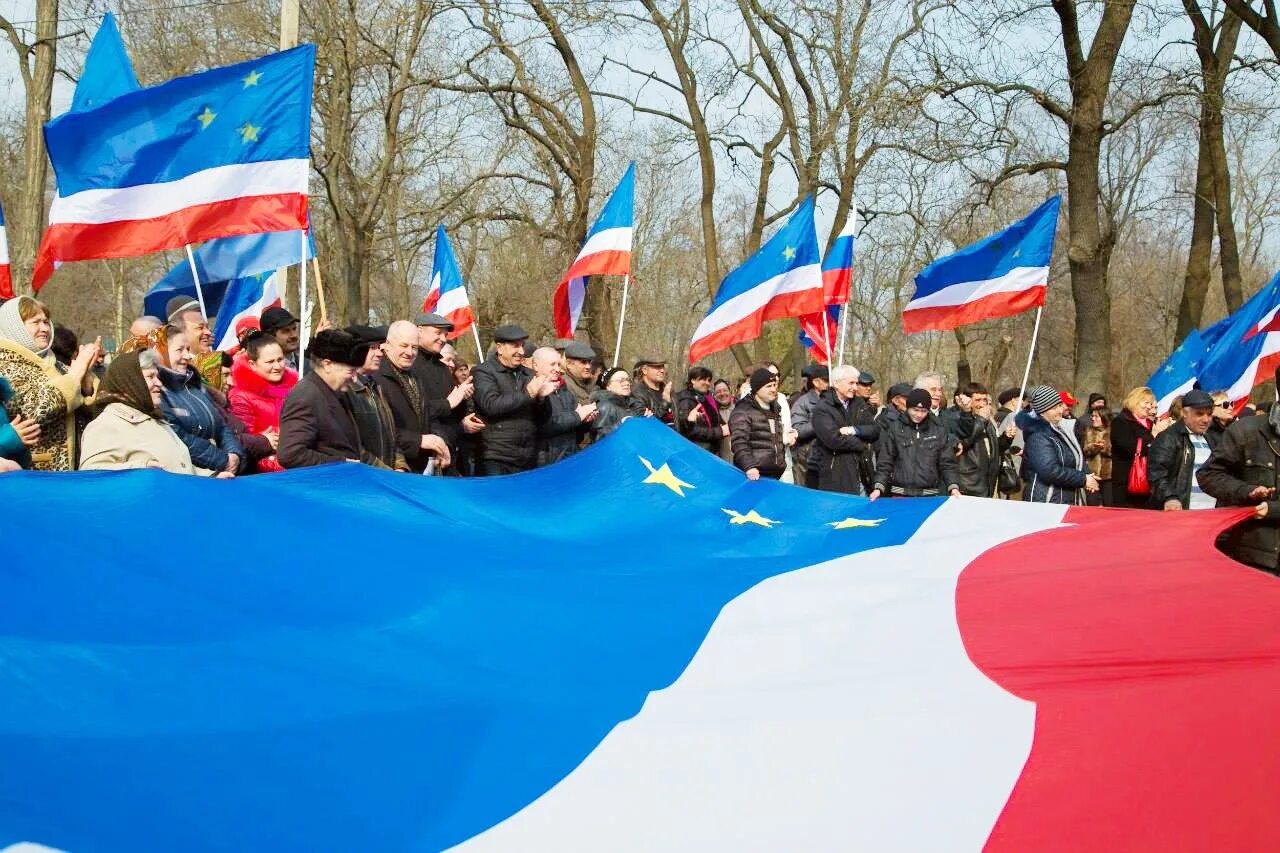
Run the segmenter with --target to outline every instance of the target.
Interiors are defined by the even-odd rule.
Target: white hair
[[[418,339],[418,331],[416,326],[411,322],[406,320],[394,321],[388,328],[386,339],[389,343],[395,339],[399,341],[413,342],[416,343]]]
[[[927,389],[925,383],[934,380],[941,387],[945,386],[945,377],[940,373],[932,371],[926,371],[919,374],[916,378],[913,386],[918,389]]]
[[[544,346],[536,349],[532,354],[531,359],[536,362],[541,363],[553,363],[559,360],[560,354],[554,347]]]
[[[861,372],[857,367],[850,365],[839,365],[832,369],[829,374],[831,384],[851,378],[857,378]]]

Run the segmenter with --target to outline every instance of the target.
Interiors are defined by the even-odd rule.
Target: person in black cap
[[[787,438],[794,439],[795,431],[784,431],[780,407],[777,401],[779,393],[777,375],[761,366],[749,376],[749,395],[737,404],[730,418],[730,438],[735,466],[744,471],[749,480],[764,478],[778,480],[786,470],[786,456]]]
[[[648,355],[640,358],[634,363],[632,396],[643,402],[653,417],[673,427],[674,421],[671,402],[672,398],[672,391],[667,380],[666,360],[656,355]]]
[[[960,495],[954,444],[946,428],[932,412],[933,396],[928,389],[914,388],[908,396],[906,412],[890,422],[887,430],[879,441],[875,482],[868,498],[874,500],[885,494],[896,496],[915,496]]]
[[[287,364],[296,371],[299,365],[298,353],[300,344],[300,334],[298,320],[286,309],[281,306],[272,306],[263,311],[260,318],[260,331],[272,334],[283,349]]]
[[[343,393],[350,385],[358,369],[364,366],[369,345],[361,342],[348,332],[339,330],[326,330],[318,333],[308,347],[309,369],[287,397],[282,410],[277,458],[284,468],[306,467],[338,461],[362,462],[379,467],[387,467],[370,452],[364,450],[349,399]]]
[[[870,373],[866,371],[859,371],[856,381],[854,385],[855,394],[867,402],[871,407],[873,411],[879,407],[880,403],[877,393],[874,388],[875,382],[875,377]]]
[[[418,376],[424,390],[427,416],[430,424],[430,432],[441,437],[452,453],[456,454],[462,432],[473,433],[483,429],[483,423],[473,415],[467,415],[465,402],[474,394],[474,383],[470,380],[455,384],[452,365],[446,363],[444,356],[448,335],[453,329],[453,324],[441,315],[433,313],[421,313],[414,321],[418,334],[418,352],[411,371]]]
[[[419,336],[417,327],[407,321],[398,321],[390,325],[384,347],[384,358],[377,374],[376,380],[394,415],[398,445],[412,471],[422,473],[433,459],[442,472],[450,464],[452,452],[443,438],[432,431],[426,391],[421,378],[413,369],[418,353]]]
[[[572,455],[584,446],[591,430],[591,424],[597,416],[597,405],[591,401],[581,405],[563,381],[563,357],[554,347],[536,348],[530,360],[532,371],[554,386],[554,390],[547,396],[548,412],[538,423],[536,464],[540,467],[558,462]]]
[[[494,332],[494,352],[472,371],[475,387],[473,400],[477,414],[486,426],[480,434],[475,473],[481,476],[510,474],[531,469],[536,463],[538,423],[547,416],[549,408],[547,397],[556,390],[556,385],[543,376],[536,376],[524,363],[527,332],[517,325],[501,325]]]
[[[1003,428],[1006,420],[1013,414],[1022,409],[1021,388],[1007,388],[999,394],[997,398],[999,405],[995,414],[996,423]]]
[[[1038,385],[1028,390],[1027,395],[1030,410],[1015,414],[1016,425],[1024,435],[1023,459],[1020,472],[1024,485],[1022,499],[1026,501],[1072,505],[1085,505],[1085,493],[1099,493],[1101,486],[1099,478],[1088,469],[1083,451],[1075,437],[1074,429],[1067,426],[1064,417],[1066,406],[1059,391],[1050,385]]]
[[[1210,437],[1207,432],[1213,419],[1214,403],[1212,396],[1201,390],[1193,389],[1182,396],[1180,421],[1157,435],[1148,453],[1148,476],[1151,492],[1151,508],[1169,511],[1213,508],[1215,500],[1201,490],[1194,476],[1208,460],[1218,440],[1216,436]]]
[[[847,365],[836,366],[831,375],[831,388],[822,394],[812,413],[816,441],[809,459],[816,488],[848,494],[863,494],[874,477],[874,471],[871,467],[872,449],[880,434],[880,428],[875,422],[875,411],[857,389],[861,378],[857,368]]]
[[[369,345],[365,360],[344,394],[349,402],[363,449],[389,468],[400,471],[411,471],[398,444],[394,414],[376,378],[384,358],[382,347],[387,338],[387,326],[356,325],[346,328],[360,343]]]
[[[721,422],[717,405],[710,393],[714,375],[710,369],[701,365],[694,365],[687,374],[686,387],[675,394],[673,399],[674,421],[678,432],[692,442],[718,456],[721,445],[728,433],[728,427]]]
[[[798,484],[817,489],[816,469],[811,470],[809,464],[816,438],[812,417],[821,395],[830,387],[828,366],[811,363],[801,370],[803,382],[802,392],[791,404],[791,424],[797,435],[795,444],[791,448],[794,470]]]
[[[595,388],[597,375],[593,366],[598,354],[587,344],[571,341],[564,348],[564,386],[573,394],[577,405],[584,405],[591,402],[591,396]]]

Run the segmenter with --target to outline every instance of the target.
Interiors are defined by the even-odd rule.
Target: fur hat
[[[319,332],[310,343],[307,350],[308,357],[314,361],[327,360],[353,367],[360,367],[364,365],[370,344],[366,342],[360,342],[355,336],[344,330],[329,329]]]

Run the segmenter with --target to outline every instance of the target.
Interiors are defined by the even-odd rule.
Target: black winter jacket
[[[875,421],[875,412],[863,398],[856,396],[851,399],[846,407],[831,388],[818,397],[811,414],[815,440],[809,455],[809,468],[818,473],[818,487],[823,490],[853,494],[862,494],[867,482],[875,477],[869,467],[872,446],[880,435],[880,428]],[[856,431],[850,435],[839,432],[843,427],[851,427]]]
[[[597,404],[597,415],[591,425],[593,440],[597,440],[613,432],[627,417],[645,417],[646,406],[644,402],[633,396],[622,397],[604,389],[598,389],[592,392],[591,400]]]
[[[1020,474],[1024,482],[1023,501],[1074,505],[1084,504],[1082,490],[1086,484],[1088,472],[1081,452],[1079,462],[1067,436],[1033,413],[1025,411],[1016,414],[1015,421],[1024,436],[1024,450]]]
[[[931,412],[918,424],[912,422],[908,413],[904,412],[888,420],[888,429],[881,434],[877,448],[877,466],[874,487],[882,493],[899,495],[944,494],[960,486],[952,436],[946,427]]]
[[[419,378],[426,395],[425,407],[429,433],[441,436],[453,453],[457,448],[462,431],[461,419],[465,414],[465,405],[461,404],[455,409],[449,406],[447,397],[455,388],[452,370],[443,363],[439,354],[420,348],[411,370]]]
[[[786,467],[786,450],[783,438],[783,428],[780,406],[775,401],[767,409],[761,407],[753,395],[739,401],[730,417],[730,435],[734,465],[745,472],[756,467],[761,477],[776,479],[781,477]]]
[[[569,388],[562,384],[548,399],[548,415],[538,423],[537,440],[537,463],[539,467],[555,463],[572,455],[577,452],[588,429],[577,413],[578,399]]]
[[[644,404],[650,411],[653,417],[665,423],[669,426],[673,425],[672,405],[664,399],[662,390],[654,390],[645,385],[642,379],[636,378],[633,382],[632,398]]]
[[[397,376],[397,369],[388,359],[384,359],[378,373],[374,378],[393,414],[395,426],[397,446],[411,470],[416,473],[424,471],[430,458],[435,454],[422,450],[421,443],[423,434],[433,434],[427,412],[427,395],[420,376],[411,368]],[[422,405],[415,407],[400,382],[401,379],[415,383]]]
[[[957,460],[961,492],[968,496],[993,498],[999,474],[1002,453],[1012,441],[1001,434],[992,422],[971,413],[961,412],[956,419],[956,425],[961,453]]]
[[[289,394],[281,412],[279,442],[277,459],[284,468],[297,468],[355,459],[378,467],[387,467],[372,454],[363,450],[350,402],[346,397],[335,392],[313,372],[307,372]]]
[[[1161,509],[1168,500],[1178,500],[1184,510],[1189,508],[1195,455],[1189,429],[1180,421],[1165,429],[1154,441],[1148,455],[1148,477],[1151,489],[1150,503],[1153,508]],[[1206,431],[1205,438],[1211,450],[1216,449],[1219,437]]]
[[[536,461],[536,440],[538,424],[547,417],[549,407],[546,398],[535,399],[528,394],[527,386],[533,377],[532,370],[523,366],[510,368],[502,365],[494,354],[475,367],[472,374],[475,384],[473,399],[477,415],[485,422],[486,428],[479,433],[478,460],[497,462],[519,469],[532,468]]]
[[[1280,418],[1280,408],[1273,408],[1271,417],[1243,417],[1230,425],[1207,462],[1199,470],[1197,478],[1203,491],[1217,499],[1217,506],[1256,506],[1260,501],[1249,497],[1249,493],[1258,486],[1280,489],[1280,427],[1273,419]],[[1266,518],[1249,520],[1232,528],[1227,534],[1227,550],[1243,561],[1277,574],[1277,560],[1280,555],[1280,501],[1274,495],[1268,502]]]
[[[163,389],[163,394],[160,408],[165,419],[188,449],[195,466],[216,472],[226,471],[231,453],[241,457],[242,470],[246,454],[217,404],[209,395],[199,374],[191,367],[184,373],[161,367],[159,373]]]
[[[1148,495],[1131,495],[1127,488],[1134,457],[1140,440],[1141,442],[1141,455],[1149,457],[1149,452],[1154,440],[1150,428],[1144,426],[1125,408],[1113,419],[1111,427],[1113,500],[1116,506],[1141,508],[1148,506]]]
[[[723,437],[717,404],[709,394],[701,395],[691,389],[683,389],[675,394],[673,400],[675,424],[680,434],[712,453],[718,454]],[[698,412],[698,419],[692,423],[688,420],[690,412]]]

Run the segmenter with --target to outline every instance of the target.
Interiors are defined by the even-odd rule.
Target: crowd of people
[[[298,320],[280,306],[239,324],[234,352],[215,351],[209,323],[197,301],[176,296],[165,318],[139,317],[108,362],[100,339],[82,346],[38,300],[23,296],[0,304],[0,472],[154,469],[225,478],[338,462],[360,463],[396,471],[455,476],[490,476],[516,473],[559,462],[616,429],[627,418],[652,418],[742,470],[749,480],[768,479],[876,499],[917,496],[956,496],[1178,511],[1220,506],[1252,506],[1256,517],[1228,534],[1228,550],[1247,562],[1275,573],[1279,551],[1280,406],[1235,409],[1225,393],[1190,390],[1162,417],[1150,388],[1134,388],[1114,414],[1104,393],[1092,393],[1083,407],[1071,393],[1048,385],[992,393],[980,383],[966,383],[945,397],[943,375],[928,371],[879,393],[874,375],[852,366],[808,365],[795,395],[782,394],[777,364],[754,364],[737,383],[696,364],[677,389],[661,356],[643,356],[630,368],[610,367],[586,344],[569,341],[534,348],[519,325],[499,326],[487,358],[469,366],[448,342],[451,322],[431,312],[384,326],[321,327],[301,354]]]

